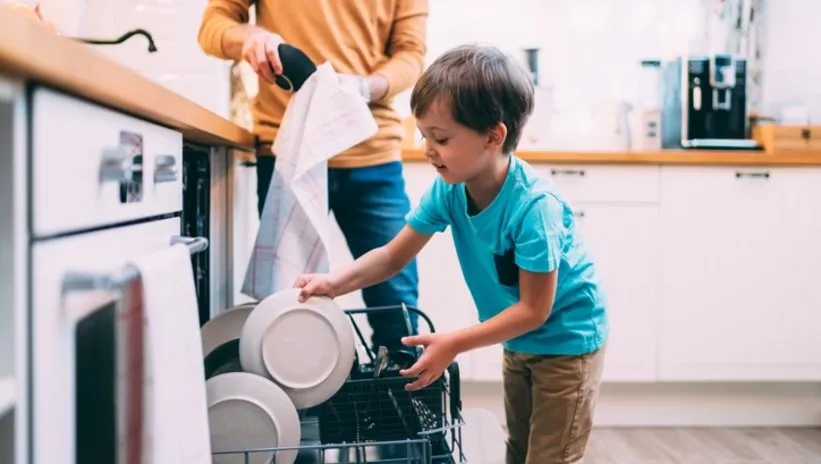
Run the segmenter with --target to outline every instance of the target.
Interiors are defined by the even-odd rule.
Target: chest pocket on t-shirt
[[[509,286],[516,286],[519,282],[519,269],[515,262],[515,255],[514,248],[512,247],[500,255],[498,254],[494,254],[494,262],[498,280],[502,285]]]

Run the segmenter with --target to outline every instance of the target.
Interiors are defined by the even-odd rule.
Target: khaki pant
[[[505,350],[503,371],[506,418],[508,431],[506,464],[581,464],[592,428],[593,414],[600,387],[605,348],[595,352],[579,356],[541,356],[516,353]]]

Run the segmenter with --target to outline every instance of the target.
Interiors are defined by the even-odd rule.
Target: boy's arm
[[[420,200],[419,204],[406,217],[407,225],[385,246],[369,251],[351,264],[331,274],[330,278],[334,295],[338,296],[382,282],[401,271],[421,250],[435,233],[445,230],[448,224],[447,216],[443,205],[446,197],[445,186],[441,178],[437,179]]]
[[[458,330],[453,333],[453,341],[458,352],[463,352],[486,346],[498,344],[516,337],[535,329],[542,325],[548,318],[554,301],[557,283],[558,271],[554,270],[550,272],[536,272],[520,269],[520,301],[512,305],[493,317],[484,322],[464,329]]]
[[[520,269],[520,301],[510,306],[489,320],[464,329],[442,334],[424,334],[405,337],[403,343],[410,346],[419,345],[425,346],[425,352],[413,366],[399,373],[405,377],[419,377],[404,388],[411,391],[428,386],[439,377],[458,354],[478,348],[504,342],[538,327],[547,320],[554,301],[558,271],[554,269],[548,272],[536,272]]]
[[[334,295],[343,295],[359,289],[368,287],[386,280],[404,269],[429,241],[432,235],[419,233],[409,226],[405,226],[389,243],[384,246],[374,249],[363,255],[351,264],[333,273],[331,278],[334,283]]]

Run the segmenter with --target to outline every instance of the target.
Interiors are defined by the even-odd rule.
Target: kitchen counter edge
[[[253,137],[250,132],[217,114],[109,59],[83,43],[59,36],[33,22],[8,11],[7,7],[0,5],[0,74],[47,86],[76,96],[180,131],[186,140],[214,146],[225,146],[246,151],[253,147]]]
[[[515,153],[521,158],[531,163],[556,164],[611,164],[634,165],[681,165],[748,166],[821,166],[821,152],[799,152],[767,153],[763,151],[719,150],[665,150],[640,152],[562,151],[551,151],[523,150]],[[403,162],[427,162],[426,158],[419,148],[403,148]]]

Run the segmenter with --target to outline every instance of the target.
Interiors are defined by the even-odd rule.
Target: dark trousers
[[[329,168],[328,177],[329,205],[355,259],[373,249],[387,244],[406,224],[405,216],[410,210],[410,202],[405,190],[402,163],[398,161],[375,166],[359,168]],[[414,260],[399,273],[386,281],[362,290],[363,299],[367,307],[389,306],[403,303],[416,308],[418,299],[418,278],[416,261]],[[368,314],[368,320],[373,330],[372,342],[374,347],[386,346],[391,353],[401,348],[400,338],[408,334],[407,325],[401,310]],[[274,170],[275,156],[257,156],[258,211],[261,215]],[[411,312],[410,317],[413,333],[417,330],[417,316]]]

